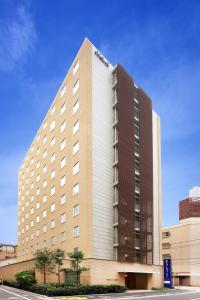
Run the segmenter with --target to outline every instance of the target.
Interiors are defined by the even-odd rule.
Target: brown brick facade
[[[180,220],[193,217],[200,217],[200,201],[193,201],[192,198],[188,198],[179,202],[179,220]]]

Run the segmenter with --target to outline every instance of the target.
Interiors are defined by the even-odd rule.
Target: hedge
[[[116,293],[120,293],[125,292],[127,288],[125,286],[119,285],[84,285],[64,284],[59,286],[55,284],[34,284],[27,286],[23,287],[24,290],[27,290],[32,292],[49,296],[65,296],[78,295],[97,294]],[[17,282],[9,281],[4,281],[4,285],[6,285],[17,288],[22,288]]]

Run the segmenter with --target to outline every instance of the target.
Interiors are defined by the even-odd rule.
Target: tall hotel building
[[[160,147],[160,123],[158,115],[152,110],[152,101],[143,90],[135,84],[132,78],[121,65],[112,66],[87,38],[85,39],[56,95],[54,100],[41,125],[29,149],[19,170],[18,244],[18,262],[32,259],[35,250],[46,247],[51,249],[62,248],[66,253],[78,249],[83,251],[85,258],[84,263],[90,269],[83,274],[82,281],[90,283],[126,283],[128,287],[137,288],[147,288],[153,286],[161,286],[162,278],[161,255],[161,174]]]

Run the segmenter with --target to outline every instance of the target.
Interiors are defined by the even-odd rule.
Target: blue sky
[[[161,117],[162,129],[162,167],[163,189],[163,225],[178,223],[178,200],[188,197],[188,191],[192,186],[200,184],[200,124],[199,120],[200,102],[200,94],[199,90],[200,80],[200,1],[169,0],[165,1],[148,0],[116,1],[64,1],[34,0],[30,1],[0,0],[0,98],[1,102],[0,117],[1,122],[0,131],[0,242],[16,242],[17,206],[17,173],[20,163],[56,93],[56,92],[85,36],[89,38],[104,54],[113,65],[119,62],[128,70],[138,84],[143,87],[153,100],[154,108]]]

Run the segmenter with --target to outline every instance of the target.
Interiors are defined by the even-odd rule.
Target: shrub
[[[20,287],[19,283],[15,281],[5,280],[3,282],[4,285],[16,288],[20,288]]]
[[[58,284],[33,284],[28,286],[22,287],[25,289],[32,292],[49,296],[67,296],[78,295],[97,294],[116,293],[120,293],[125,292],[127,288],[125,286],[119,285],[80,285],[82,284],[76,285],[72,284],[68,285],[69,284],[63,284],[59,286]],[[21,286],[16,282],[5,281],[4,284],[7,285],[20,288]]]
[[[15,275],[15,277],[17,282],[21,287],[25,287],[36,283],[35,276],[35,272],[31,270],[28,270],[26,271],[17,272]]]

